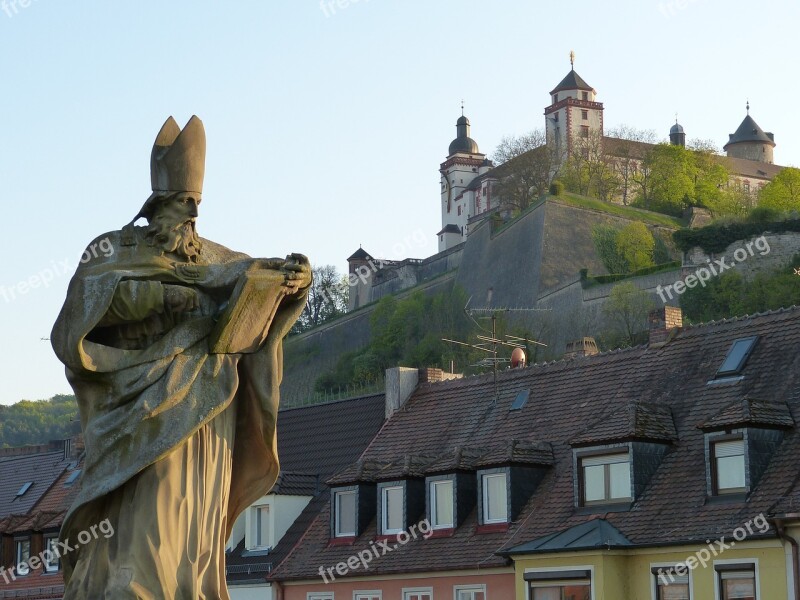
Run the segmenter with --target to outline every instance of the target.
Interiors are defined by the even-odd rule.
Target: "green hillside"
[[[37,401],[23,400],[12,405],[0,405],[0,447],[14,447],[47,443],[48,441],[67,438],[80,432],[80,424],[75,396],[70,395],[57,395],[50,399]]]

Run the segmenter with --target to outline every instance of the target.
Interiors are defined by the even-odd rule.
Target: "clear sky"
[[[462,98],[479,148],[490,155],[503,135],[521,134],[543,125],[549,91],[569,72],[568,51],[576,50],[576,69],[604,101],[606,128],[623,123],[667,134],[677,112],[689,138],[711,138],[721,147],[744,117],[747,98],[757,123],[776,134],[776,163],[800,165],[800,137],[797,26],[800,8],[794,1],[692,0],[639,0],[546,2],[447,0],[252,0],[102,1],[0,0],[0,201],[5,214],[0,237],[3,265],[0,275],[0,365],[0,404],[69,392],[62,368],[46,341],[84,247],[94,237],[128,223],[149,193],[149,155],[156,133],[169,114],[183,124],[195,113],[205,121],[208,145],[205,188],[197,227],[202,236],[253,255],[279,256],[302,251],[316,264],[333,264],[344,272],[347,258],[361,243],[371,254],[387,258],[424,257],[436,252],[435,234],[440,227],[438,168],[454,135]],[[20,288],[19,282],[50,277],[46,287]]]

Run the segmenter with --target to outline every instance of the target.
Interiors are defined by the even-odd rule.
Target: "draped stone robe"
[[[141,227],[99,236],[112,242],[114,252],[80,265],[70,284],[67,299],[53,330],[52,343],[78,400],[86,450],[80,491],[64,522],[60,537],[76,549],[61,557],[65,581],[65,600],[110,598],[115,600],[128,598],[185,600],[229,598],[225,585],[224,546],[236,518],[249,504],[269,491],[279,473],[275,427],[282,370],[282,340],[304,308],[307,292],[284,295],[262,347],[253,354],[211,354],[208,341],[221,305],[227,301],[238,278],[247,270],[279,268],[283,261],[250,258],[203,239],[201,258],[195,266],[170,260],[145,243]],[[164,305],[163,284],[190,285],[201,293],[201,309],[191,315],[172,315]],[[75,547],[79,534],[108,519],[115,533]]]

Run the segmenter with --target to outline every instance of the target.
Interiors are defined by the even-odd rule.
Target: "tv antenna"
[[[472,366],[487,367],[491,366],[493,370],[493,378],[495,394],[493,402],[497,402],[498,396],[497,376],[498,372],[498,364],[510,362],[509,358],[497,356],[498,345],[514,348],[524,348],[529,344],[547,347],[545,343],[535,340],[506,334],[503,338],[497,336],[497,314],[512,312],[547,312],[552,309],[526,308],[469,308],[469,304],[472,298],[470,297],[464,309],[465,314],[472,320],[479,329],[490,334],[488,335],[476,334],[477,343],[468,343],[442,337],[442,341],[476,349],[491,354],[491,357],[485,357]],[[479,324],[474,315],[478,315],[478,319],[491,319],[491,331],[487,330]]]

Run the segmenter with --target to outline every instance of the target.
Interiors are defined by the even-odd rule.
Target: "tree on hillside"
[[[800,169],[790,167],[786,167],[779,172],[772,181],[765,186],[761,191],[759,197],[759,206],[770,208],[782,211],[800,210]]]
[[[53,440],[68,438],[80,432],[80,424],[75,396],[70,395],[57,395],[50,399],[35,401],[24,400],[9,406],[0,405],[0,447],[13,447],[46,443]]]
[[[504,206],[524,210],[536,199],[547,191],[560,162],[558,154],[553,144],[548,146],[544,130],[538,129],[527,134],[519,136],[504,137],[493,154],[493,160],[500,166],[497,171],[500,175],[493,187],[493,194],[500,198]]]
[[[442,338],[468,340],[474,324],[463,313],[468,299],[462,289],[457,288],[430,296],[418,291],[403,299],[387,296],[378,301],[370,317],[370,340],[365,349],[342,356],[334,368],[317,379],[314,386],[318,392],[334,392],[354,384],[361,385],[377,381],[382,377],[386,369],[400,365],[412,367],[434,367],[449,368],[451,359],[461,369],[482,357],[478,351],[444,342]]]
[[[639,289],[631,282],[624,282],[613,287],[603,307],[603,313],[612,326],[604,337],[607,341],[606,347],[615,345],[630,346],[637,344],[637,335],[647,328],[647,318],[649,313],[655,306],[647,293]]]
[[[309,290],[308,301],[300,317],[294,326],[292,332],[297,333],[302,332],[319,325],[346,312],[348,304],[349,288],[347,277],[340,275],[334,265],[312,267],[313,282]]]
[[[629,204],[632,196],[631,192],[635,184],[635,177],[640,165],[642,157],[642,147],[638,144],[654,144],[657,138],[654,130],[642,130],[623,124],[608,131],[608,137],[622,140],[624,143],[616,143],[610,162],[612,168],[617,175],[618,191],[621,196],[624,205]]]
[[[617,235],[616,243],[621,255],[627,263],[629,272],[634,272],[640,269],[654,265],[653,256],[655,245],[655,239],[645,224],[640,222],[633,222],[621,229]]]
[[[643,162],[649,170],[649,190],[643,190],[643,196],[639,199],[645,208],[669,214],[680,215],[694,193],[694,179],[696,172],[695,162],[692,152],[682,147],[668,144],[658,144],[648,153]]]
[[[604,266],[609,274],[624,274],[628,272],[628,264],[625,258],[621,253],[617,245],[617,237],[619,233],[618,229],[612,226],[599,224],[593,227],[592,232],[592,236],[595,248]]]
[[[719,156],[707,149],[695,149],[693,153],[695,176],[693,199],[696,204],[710,210],[715,217],[726,216],[743,216],[749,208],[744,198],[736,187],[729,186],[730,173],[721,161]]]
[[[602,262],[610,274],[627,274],[654,264],[654,254],[656,246],[656,241],[647,226],[639,222],[634,222],[620,229],[607,225],[596,225],[592,231],[593,242]]]

